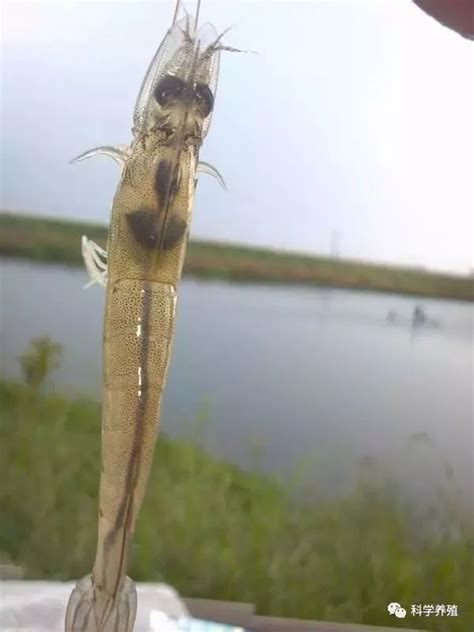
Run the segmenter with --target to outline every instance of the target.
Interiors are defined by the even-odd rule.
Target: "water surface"
[[[161,425],[172,437],[194,433],[212,453],[248,467],[260,467],[283,475],[305,458],[319,466],[313,480],[324,485],[344,480],[353,459],[372,455],[387,463],[396,463],[411,486],[429,482],[446,458],[452,463],[463,486],[469,488],[472,482],[472,396],[473,306],[466,303],[343,290],[208,282],[184,279],[179,290],[177,330]],[[5,374],[12,376],[20,373],[15,359],[32,337],[47,334],[64,345],[63,364],[53,380],[61,390],[90,393],[99,398],[101,386],[101,344],[104,292],[102,288],[81,289],[87,280],[83,270],[3,259],[2,341]],[[417,304],[436,322],[414,327],[410,319]],[[415,433],[424,445],[414,447],[407,439]],[[386,320],[390,309],[396,313],[394,323]],[[196,418],[204,420],[196,429]]]

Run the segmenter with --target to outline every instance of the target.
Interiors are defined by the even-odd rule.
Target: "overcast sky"
[[[435,22],[408,0],[304,2],[203,2],[201,20],[213,22],[218,31],[233,25],[225,40],[231,46],[258,51],[259,55],[223,53],[213,124],[200,156],[215,165],[225,177],[229,190],[225,193],[213,179],[200,177],[191,235],[196,237],[247,243],[314,253],[329,253],[332,233],[338,232],[341,256],[468,272],[472,262],[474,186],[474,67],[473,44]],[[173,2],[154,3],[2,3],[2,208],[30,213],[107,222],[118,175],[118,166],[104,158],[71,166],[66,161],[90,147],[130,142],[133,104],[148,65],[172,18]]]

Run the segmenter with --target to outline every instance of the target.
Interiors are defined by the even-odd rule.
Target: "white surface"
[[[15,581],[0,581],[0,631],[5,632],[64,632],[64,622],[66,606],[75,582]],[[137,584],[138,606],[134,632],[173,632],[181,630],[193,629],[192,625],[183,627],[183,620],[189,617],[188,611],[176,592],[165,584]],[[177,625],[173,620],[180,620],[181,626]]]

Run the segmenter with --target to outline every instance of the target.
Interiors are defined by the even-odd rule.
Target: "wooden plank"
[[[255,615],[255,608],[253,604],[202,599],[184,598],[183,600],[191,615],[196,618],[203,619],[229,625],[239,626],[250,632],[395,632],[400,627],[381,627],[362,624],[354,624],[292,619],[278,617],[262,616]],[[412,629],[403,628],[403,632],[422,632]]]
[[[214,600],[191,598],[182,598],[192,617],[230,625],[239,626],[251,631],[251,625],[255,608],[253,604],[233,602],[218,601]]]
[[[317,621],[291,619],[263,616],[254,616],[251,623],[250,630],[253,632],[395,632],[401,628],[389,627],[382,627],[360,624],[353,624]],[[403,632],[420,632],[420,631],[403,628]]]

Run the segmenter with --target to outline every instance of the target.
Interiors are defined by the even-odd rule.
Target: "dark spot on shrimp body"
[[[171,101],[188,100],[189,90],[185,81],[173,75],[168,74],[161,79],[154,90],[154,96],[158,104],[165,108]]]
[[[214,96],[210,88],[205,84],[197,84],[194,93],[194,101],[200,109],[203,117],[207,118],[212,111],[214,106]]]
[[[154,98],[161,107],[165,108],[174,102],[180,102],[188,105],[193,102],[199,109],[203,118],[207,118],[212,111],[214,106],[214,96],[211,90],[207,84],[201,83],[192,86],[182,79],[174,75],[168,74],[161,79],[154,90]]]
[[[155,189],[158,195],[160,205],[167,205],[169,201],[177,192],[179,190],[180,178],[179,168],[173,165],[170,161],[164,159],[159,162],[155,175]]]
[[[150,209],[142,208],[134,211],[126,215],[127,223],[135,240],[140,246],[148,251],[159,249],[164,251],[169,250],[175,246],[185,234],[186,230],[186,225],[185,221],[173,215],[168,217],[164,235],[162,237],[160,226],[159,218],[156,211]]]

